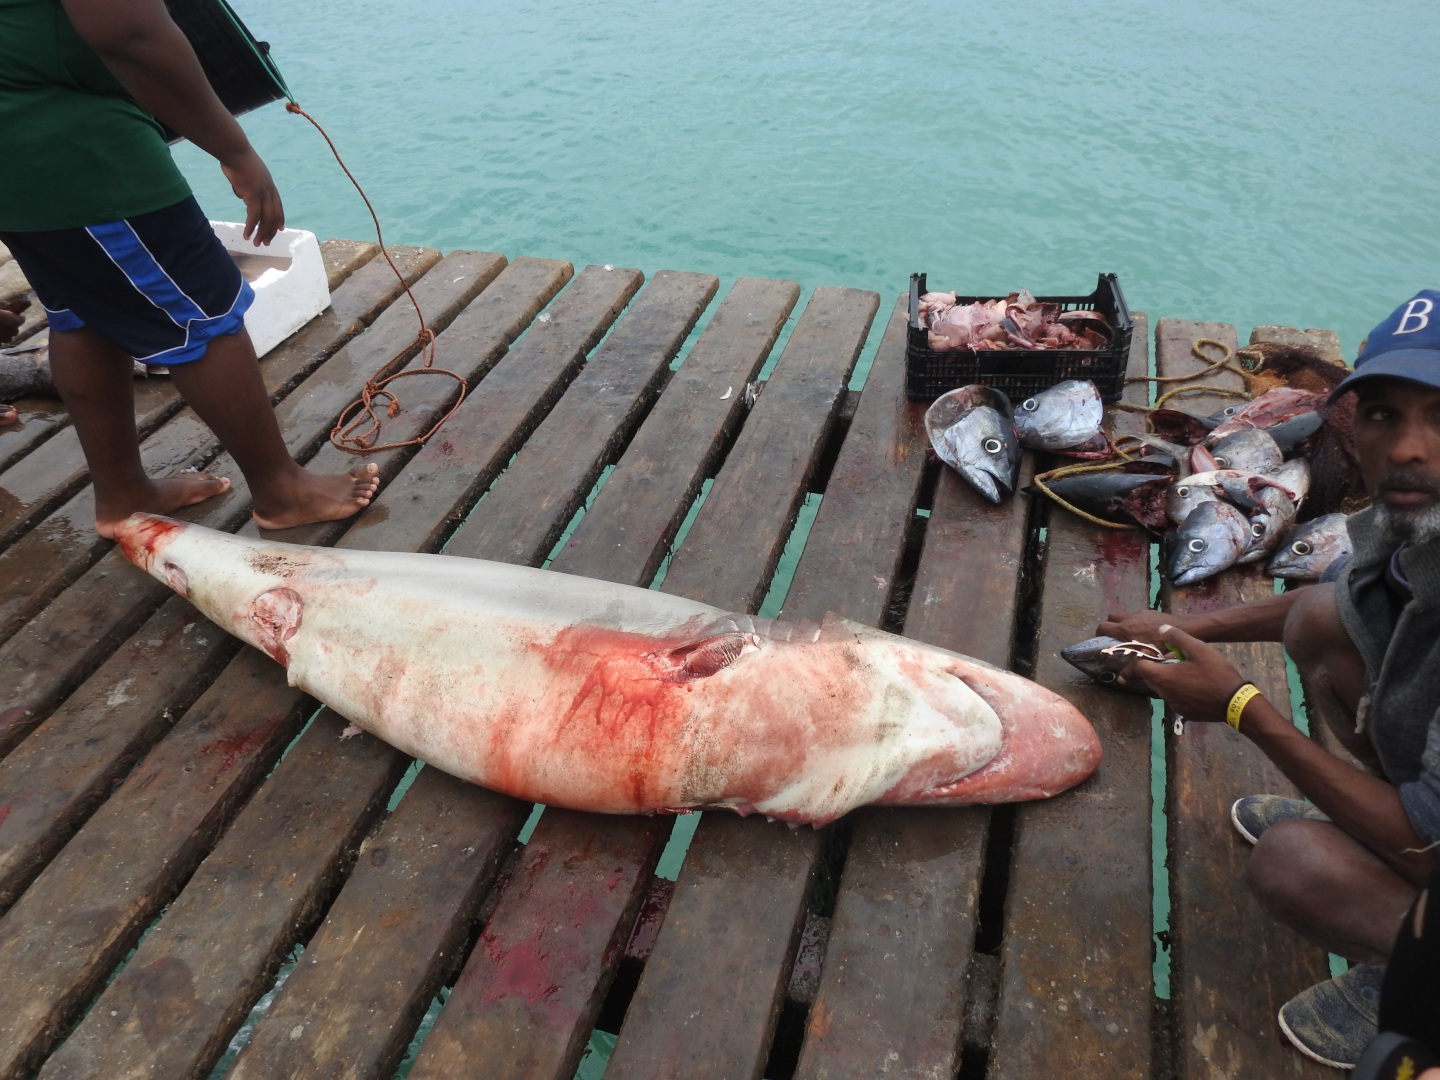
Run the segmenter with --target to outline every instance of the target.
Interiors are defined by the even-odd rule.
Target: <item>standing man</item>
[[[1171,646],[1185,658],[1177,663],[1135,662],[1123,677],[1142,680],[1186,721],[1228,722],[1263,751],[1310,801],[1267,795],[1241,797],[1232,808],[1232,822],[1255,847],[1247,871],[1248,883],[1267,912],[1353,964],[1346,973],[1299,994],[1280,1009],[1279,1024],[1293,1043],[1311,1058],[1342,1068],[1353,1067],[1375,1030],[1380,981],[1400,924],[1437,861],[1431,849],[1440,839],[1440,292],[1425,290],[1396,310],[1364,342],[1354,372],[1331,394],[1357,393],[1356,446],[1372,504],[1348,522],[1355,554],[1336,580],[1208,615],[1172,616],[1150,611],[1110,616],[1099,632]],[[1325,722],[1365,769],[1338,759],[1295,728],[1208,641],[1281,641],[1305,678],[1311,717]]]
[[[266,245],[285,224],[281,200],[267,168],[212,90],[188,41],[169,16],[163,0],[0,0],[0,234],[48,312],[52,374],[84,448],[95,492],[97,532],[112,537],[116,523],[135,511],[170,512],[228,490],[229,480],[195,474],[153,480],[143,472],[133,414],[131,358],[168,367],[175,386],[238,462],[250,488],[256,522],[273,529],[349,516],[367,504],[378,486],[375,465],[356,466],[348,475],[316,476],[294,462],[282,441],[242,318],[254,295],[211,230],[165,145],[157,118],[216,158],[246,209],[245,237]]]

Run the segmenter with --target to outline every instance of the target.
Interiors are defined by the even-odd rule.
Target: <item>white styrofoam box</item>
[[[330,297],[325,269],[316,235],[306,230],[286,229],[279,231],[269,246],[257,247],[243,238],[244,224],[211,221],[214,232],[232,256],[255,292],[255,299],[245,318],[245,325],[253,342],[257,356],[263,356],[330,305]]]

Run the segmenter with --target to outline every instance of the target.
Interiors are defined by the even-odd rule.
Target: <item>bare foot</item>
[[[345,475],[317,475],[300,468],[280,486],[290,489],[278,497],[269,498],[263,502],[258,497],[251,516],[262,529],[276,530],[325,521],[338,520],[351,516],[369,504],[379,487],[377,464],[371,463],[353,466]]]
[[[177,476],[151,480],[149,496],[113,503],[97,499],[95,529],[103,537],[113,539],[116,526],[132,513],[141,512],[164,514],[198,503],[228,491],[231,485],[228,478],[211,476],[201,473],[184,473]]]

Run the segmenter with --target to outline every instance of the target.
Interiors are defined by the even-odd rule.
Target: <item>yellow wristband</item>
[[[1241,716],[1247,704],[1254,698],[1261,695],[1261,691],[1252,683],[1247,682],[1241,685],[1232,696],[1226,709],[1226,720],[1238,733]]]

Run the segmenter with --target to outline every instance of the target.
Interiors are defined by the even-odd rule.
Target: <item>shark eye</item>
[[[984,441],[982,445],[984,450],[990,454],[999,454],[1003,448],[1003,444],[999,439],[993,438],[989,438]]]
[[[1107,683],[1115,682],[1118,677],[1117,673],[1110,671],[1103,671],[1100,676],[1100,681]]]
[[[1023,402],[1021,406],[1022,409],[1029,412],[1035,412],[1038,408],[1038,402],[1036,398],[1031,398]]]
[[[1188,486],[1178,486],[1175,490],[1177,496],[1182,499],[1188,498],[1190,493]]]
[[[1251,524],[1250,529],[1251,535],[1256,538],[1260,538],[1264,536],[1266,531],[1266,526],[1262,523],[1256,522]]]
[[[1312,545],[1306,541],[1302,540],[1297,540],[1291,546],[1291,551],[1295,554],[1301,556],[1309,555],[1313,550]]]
[[[1206,543],[1203,539],[1196,538],[1187,543],[1187,549],[1193,553],[1199,553],[1205,551]]]
[[[1229,468],[1229,462],[1228,457],[1217,455],[1214,458],[1216,464],[1222,468]]]

